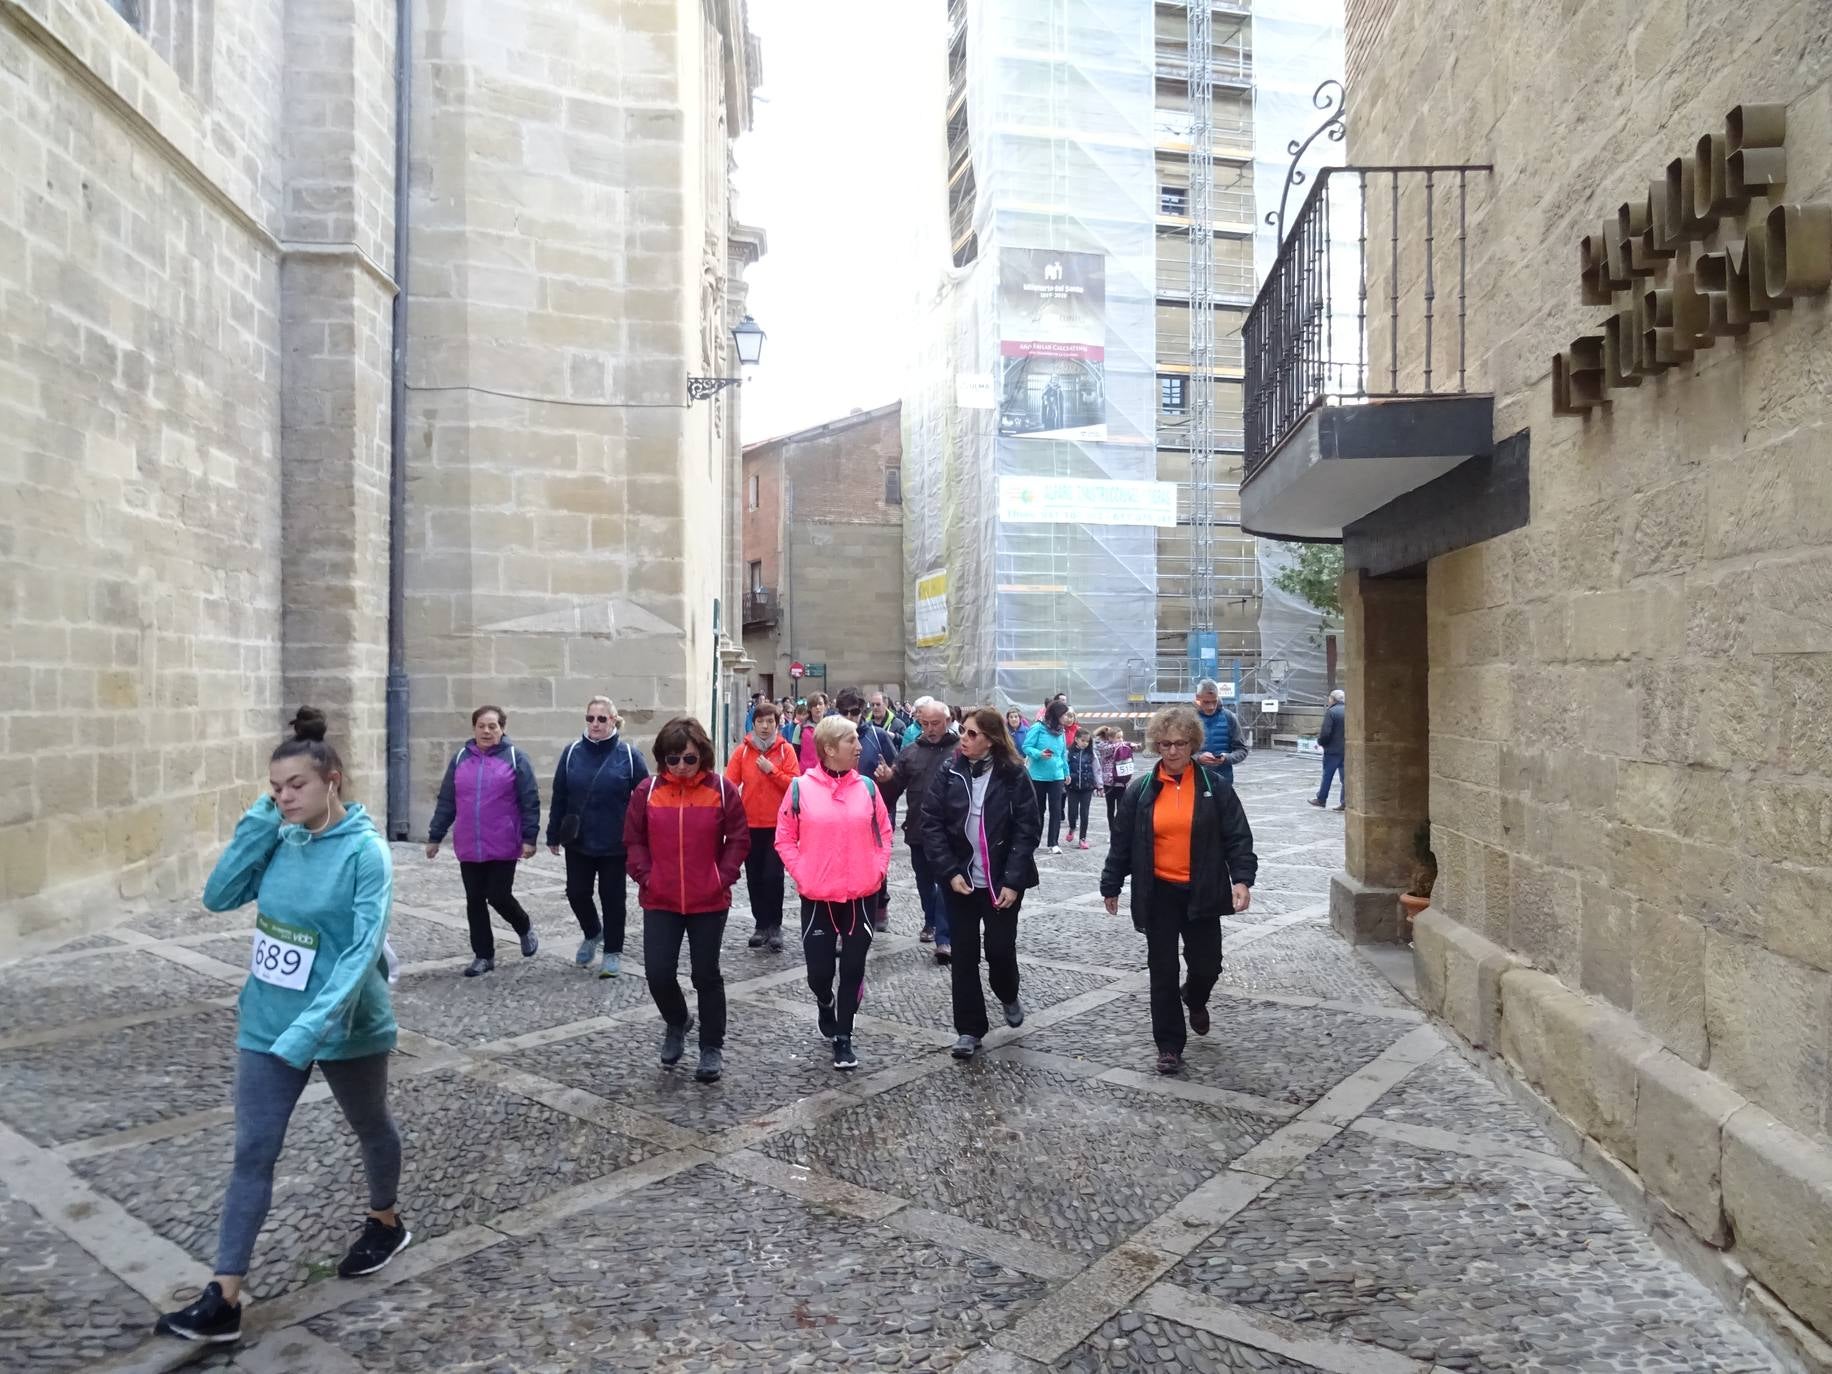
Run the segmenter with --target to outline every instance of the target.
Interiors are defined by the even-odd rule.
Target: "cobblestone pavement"
[[[1290,757],[1258,756],[1239,772],[1263,864],[1252,910],[1225,923],[1227,958],[1208,1037],[1192,1037],[1182,1076],[1152,1073],[1142,937],[1101,910],[1095,878],[1106,847],[1098,807],[1094,849],[1047,856],[1019,923],[1025,1025],[995,1030],[976,1061],[954,1062],[947,973],[914,938],[921,918],[905,860],[894,867],[892,932],[874,942],[850,1076],[830,1069],[793,939],[783,953],[747,949],[751,918],[741,899],[723,941],[730,1012],[724,1081],[708,1087],[655,1064],[658,1025],[640,965],[640,915],[632,911],[624,976],[604,981],[571,965],[577,937],[556,862],[542,852],[517,883],[545,944],[527,961],[500,931],[496,974],[460,979],[469,951],[455,867],[400,845],[394,944],[403,961],[393,1104],[406,1141],[402,1198],[416,1242],[380,1276],[350,1283],[327,1276],[362,1215],[355,1146],[322,1081],[307,1088],[276,1176],[274,1209],[255,1256],[245,1345],[215,1353],[145,1337],[154,1312],[205,1278],[230,1157],[233,1012],[249,917],[180,906],[136,915],[102,936],[0,969],[0,1371],[159,1370],[188,1359],[249,1374],[376,1371],[959,1369],[965,1374],[1060,1371],[1324,1371],[1328,1374],[1524,1370],[1767,1370],[1778,1366],[1560,1150],[1534,1103],[1458,1054],[1326,920],[1328,879],[1341,860],[1342,817],[1306,807],[1314,769]]]

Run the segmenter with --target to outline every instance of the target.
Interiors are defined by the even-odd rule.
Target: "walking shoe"
[[[747,947],[753,949],[764,947],[766,939],[766,931],[761,927],[757,927],[747,941]]]
[[[690,1014],[686,1021],[678,1027],[671,1025],[666,1025],[660,1048],[660,1062],[663,1067],[671,1068],[679,1062],[684,1053],[686,1035],[694,1023],[693,1018]]]
[[[482,958],[475,958],[462,974],[466,977],[477,977],[492,971],[494,967],[494,959]]]
[[[919,933],[919,942],[924,943],[933,943],[935,935],[935,928],[931,925],[925,924]]]
[[[531,928],[520,936],[520,949],[524,958],[532,957],[537,951],[539,946],[539,939]]]
[[[596,935],[583,940],[575,956],[575,963],[582,968],[589,968],[595,957],[602,938]]]
[[[1003,1006],[1005,1021],[1009,1027],[1016,1028],[1022,1025],[1025,1019],[1025,1012],[1021,1001],[1014,1001]]]
[[[400,1220],[392,1227],[370,1215],[365,1220],[362,1232],[338,1267],[339,1277],[350,1278],[371,1274],[386,1266],[411,1240],[412,1232]]]
[[[838,1026],[834,1002],[830,1000],[818,1004],[818,1026],[820,1035],[831,1042],[838,1036]]]
[[[154,1329],[156,1334],[163,1334],[194,1342],[223,1343],[239,1340],[241,1332],[241,1306],[227,1303],[218,1283],[213,1280],[204,1289],[200,1297],[184,1309],[159,1316]]]
[[[1076,838],[1076,833],[1073,828],[1069,828],[1065,833],[1063,838],[1066,844],[1073,845]]]
[[[598,976],[602,979],[614,978],[620,973],[621,957],[620,952],[607,950],[603,957]]]
[[[1048,855],[1059,856],[1063,853],[1060,845],[1052,845],[1048,847],[1047,851]]]
[[[1180,996],[1188,1008],[1188,1018],[1190,1029],[1199,1035],[1207,1035],[1211,1027],[1211,1018],[1206,1005],[1199,1005],[1189,1002],[1186,985],[1180,991]]]
[[[1181,1070],[1183,1063],[1181,1054],[1173,1051],[1162,1051],[1157,1055],[1156,1066],[1157,1072],[1166,1075],[1177,1073]]]
[[[1077,847],[1081,850],[1086,850],[1090,849],[1090,844],[1088,840],[1084,838],[1079,843]]]
[[[837,1070],[852,1070],[858,1067],[858,1060],[852,1049],[850,1037],[842,1035],[835,1038],[833,1044],[833,1067]]]
[[[768,951],[772,953],[780,953],[784,950],[783,939],[780,928],[772,928],[767,937],[766,942]]]
[[[934,958],[937,965],[945,966],[951,964],[952,953],[951,946],[937,943],[934,950]]]
[[[958,1060],[967,1060],[973,1058],[980,1046],[980,1041],[978,1037],[972,1035],[962,1034],[951,1048],[951,1056]]]
[[[718,1082],[722,1074],[722,1050],[717,1048],[709,1048],[701,1047],[698,1063],[695,1073],[695,1080],[702,1083]]]
[[[1346,808],[1345,804],[1340,804],[1330,809],[1336,812],[1345,812]]]
[[[1307,799],[1308,805],[1320,809],[1326,805],[1324,801],[1313,798]]]
[[[871,923],[874,933],[884,933],[888,931],[889,921],[888,912],[878,912],[872,916]]]

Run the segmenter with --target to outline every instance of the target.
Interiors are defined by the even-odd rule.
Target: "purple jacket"
[[[531,763],[506,736],[486,754],[472,740],[456,753],[446,771],[428,831],[428,842],[439,844],[450,830],[456,857],[463,862],[520,859],[523,846],[537,842],[540,810],[538,787]]]

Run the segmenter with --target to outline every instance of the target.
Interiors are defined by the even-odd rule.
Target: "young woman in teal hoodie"
[[[240,1290],[271,1200],[273,1175],[293,1109],[316,1063],[361,1144],[371,1204],[362,1232],[338,1268],[343,1278],[372,1273],[387,1264],[412,1238],[396,1208],[402,1141],[387,1106],[387,1061],[397,1039],[387,982],[391,955],[384,945],[391,907],[392,869],[389,849],[360,804],[342,802],[343,762],[325,739],[324,714],[303,706],[293,722],[293,737],[276,748],[270,760],[271,795],[263,795],[245,814],[206,884],[202,904],[214,912],[256,903],[249,976],[240,994],[235,1104],[236,1143],[231,1179],[223,1203],[214,1279],[192,1305],[160,1317],[156,1331],[194,1341],[227,1342],[240,1337]]]

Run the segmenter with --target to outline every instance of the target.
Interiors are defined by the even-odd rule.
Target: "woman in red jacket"
[[[675,718],[664,725],[655,740],[654,756],[658,774],[643,781],[632,795],[623,831],[630,875],[636,879],[644,921],[643,961],[649,987],[666,1026],[659,1053],[662,1066],[671,1069],[683,1056],[687,1031],[694,1024],[677,977],[682,937],[689,943],[691,980],[697,994],[701,1019],[696,1080],[709,1083],[720,1079],[727,1003],[718,955],[734,886],[749,852],[750,834],[741,797],[718,773],[713,748],[701,724],[693,718]]]

